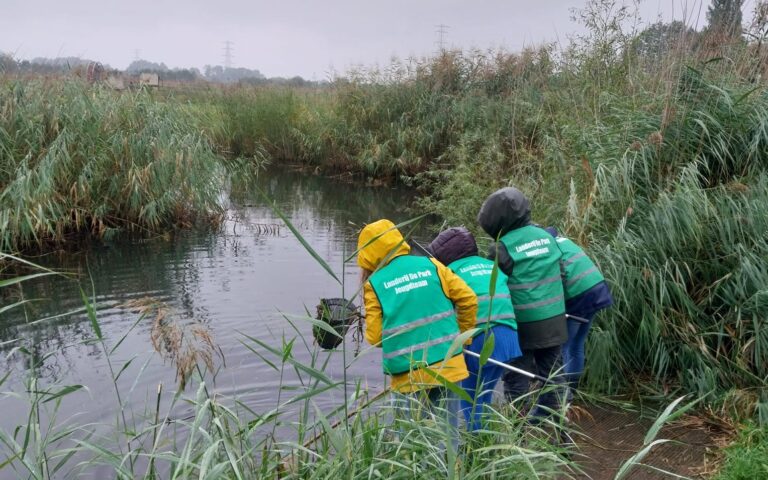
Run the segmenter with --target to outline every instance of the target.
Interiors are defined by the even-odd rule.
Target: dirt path
[[[612,407],[590,405],[575,408],[573,418],[576,430],[575,442],[578,448],[578,454],[573,456],[585,473],[579,478],[590,478],[596,480],[613,479],[621,465],[634,454],[641,450],[644,437],[653,423],[653,419],[641,417],[639,413],[620,410]],[[641,463],[682,476],[690,478],[705,478],[712,469],[712,461],[719,447],[718,434],[701,422],[690,418],[665,426],[656,438],[673,440],[654,447]],[[645,467],[636,466],[627,478],[634,480],[668,479],[676,477]]]

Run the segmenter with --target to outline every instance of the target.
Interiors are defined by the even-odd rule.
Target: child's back
[[[489,255],[492,259],[498,256],[499,269],[509,277],[508,283],[517,318],[521,346],[524,350],[554,347],[562,344],[568,339],[565,318],[565,298],[560,267],[561,253],[554,239],[545,230],[530,223],[530,204],[519,190],[508,187],[491,194],[485,202],[478,216],[479,223],[491,237],[498,240],[491,248]]]
[[[613,304],[613,298],[601,272],[595,264],[581,247],[571,240],[565,237],[559,236],[556,229],[549,227],[544,229],[554,237],[563,255],[562,260],[564,275],[564,286],[566,302],[566,312],[569,316],[567,323],[568,329],[568,340],[563,346],[562,352],[564,365],[564,370],[570,388],[569,398],[572,394],[572,390],[577,387],[585,364],[585,346],[588,334],[593,320],[598,311],[607,308]]]
[[[530,222],[530,205],[528,199],[517,189],[508,187],[496,191],[487,198],[478,215],[478,223],[496,241],[491,249],[490,256],[497,259],[499,267],[508,277],[508,284],[517,319],[519,340],[524,356],[512,362],[514,366],[528,370],[533,369],[541,376],[548,377],[560,367],[561,357],[561,347],[567,340],[568,336],[565,313],[565,297],[560,266],[561,253],[554,239],[550,234]],[[504,376],[506,396],[511,400],[528,393],[529,379],[519,374],[508,374]],[[553,409],[557,407],[557,394],[550,390],[539,398],[539,404]],[[553,382],[558,383],[559,379],[554,377]]]
[[[460,277],[477,295],[478,305],[477,322],[478,330],[467,350],[479,355],[487,339],[492,338],[493,348],[490,358],[503,363],[509,362],[522,355],[520,349],[516,330],[517,326],[506,275],[502,272],[498,272],[493,284],[494,262],[479,256],[476,242],[471,233],[464,227],[455,227],[442,231],[429,246],[436,258]],[[475,403],[462,401],[462,408],[470,430],[480,429],[482,417],[491,401],[494,388],[505,369],[495,364],[487,363],[481,367],[477,358],[468,354],[465,359],[470,376],[462,382],[462,386]]]

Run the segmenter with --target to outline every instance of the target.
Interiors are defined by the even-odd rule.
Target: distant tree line
[[[752,22],[745,29],[742,18],[743,0],[712,0],[706,14],[707,24],[701,31],[697,31],[680,21],[658,22],[650,25],[637,35],[623,38],[620,25],[631,17],[630,9],[616,0],[592,0],[587,8],[577,10],[573,19],[590,27],[596,38],[583,38],[584,42],[600,50],[600,55],[589,57],[602,59],[601,64],[607,65],[620,60],[623,55],[631,54],[644,59],[650,63],[659,63],[664,55],[681,48],[697,48],[707,43],[720,44],[731,42],[748,42],[755,47],[756,58],[762,59],[763,45],[768,38],[768,0],[758,0],[755,5]],[[157,73],[162,80],[187,82],[202,81],[225,84],[248,84],[257,85],[272,84],[301,87],[321,85],[327,83],[307,80],[299,76],[289,78],[279,77],[268,78],[257,69],[237,68],[207,65],[201,71],[197,68],[170,68],[165,64],[139,59],[132,62],[125,70],[125,74]],[[37,58],[30,60],[15,60],[12,55],[0,52],[0,73],[44,74],[59,74],[86,67],[91,60],[77,57]],[[601,12],[612,12],[612,16],[604,17]],[[110,70],[109,65],[103,65],[106,70]]]
[[[175,69],[170,69],[163,63],[156,63],[143,60],[135,60],[124,71],[129,74],[155,73],[165,80],[188,81],[205,81],[224,84],[243,84],[260,85],[273,84],[299,87],[317,85],[318,82],[308,81],[298,75],[290,78],[274,77],[268,78],[256,69],[223,67],[219,65],[214,66],[206,65],[202,72],[197,68]]]
[[[0,52],[0,73],[15,73],[32,74],[51,75],[64,73],[79,69],[85,69],[92,60],[78,57],[63,57],[51,58],[37,57],[30,60],[15,60],[12,55],[6,53]],[[102,65],[105,69],[110,70],[109,65]]]
[[[203,79],[202,75],[199,69],[195,68],[176,68],[172,69],[167,67],[164,63],[157,63],[140,59],[134,61],[125,69],[125,73],[131,75],[138,75],[142,73],[156,73],[163,80],[190,82]]]
[[[237,83],[241,81],[248,81],[263,80],[266,78],[259,70],[255,69],[224,67],[217,65],[216,66],[206,65],[204,68],[204,75],[207,80],[212,82],[229,84],[233,83]]]
[[[256,69],[234,68],[206,65],[202,72],[197,68],[170,68],[163,62],[158,63],[140,59],[134,61],[124,70],[125,74],[134,76],[144,73],[156,73],[163,81],[174,81],[185,82],[204,81],[223,84],[280,85],[301,87],[306,86],[315,86],[326,82],[318,82],[307,80],[299,76],[287,78],[279,77],[272,77],[268,78]],[[75,57],[43,58],[35,58],[31,60],[15,60],[12,55],[0,52],[0,73],[8,73],[50,75],[63,74],[85,69],[92,60]],[[106,71],[121,73],[107,65],[103,65]]]

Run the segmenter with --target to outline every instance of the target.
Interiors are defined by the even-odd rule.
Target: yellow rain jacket
[[[408,254],[411,247],[403,241],[402,235],[390,220],[380,220],[366,226],[359,235],[357,263],[360,267],[371,272],[375,271],[383,261],[387,263],[398,256]],[[467,286],[465,282],[437,260],[431,259],[436,267],[445,296],[452,301],[456,310],[458,325],[461,333],[476,326],[477,300],[475,293]],[[365,338],[372,345],[381,347],[382,335],[382,307],[369,281],[364,284],[365,324]],[[419,368],[412,371],[392,376],[391,383],[392,389],[404,393],[413,392],[440,383],[432,376]],[[446,361],[438,361],[429,367],[451,382],[458,382],[469,377],[463,354],[459,354]]]

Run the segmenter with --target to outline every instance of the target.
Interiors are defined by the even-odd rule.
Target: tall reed
[[[764,326],[768,313],[767,270],[768,242],[764,233],[768,223],[768,95],[761,89],[712,83],[702,71],[685,70],[675,92],[665,98],[666,105],[658,115],[646,115],[643,121],[602,137],[593,157],[598,166],[589,199],[572,197],[571,230],[589,243],[612,286],[617,302],[614,312],[601,326],[591,345],[603,361],[592,364],[592,385],[600,388],[600,377],[613,379],[614,384],[601,386],[615,392],[618,372],[649,373],[659,387],[672,379],[701,397],[723,400],[733,388],[748,392],[748,400],[737,406],[747,415],[768,407],[768,341]]]
[[[27,81],[1,81],[0,86],[0,236],[0,249],[8,251],[46,242],[60,242],[79,232],[86,231],[100,237],[122,230],[154,232],[172,225],[190,223],[197,219],[212,218],[222,212],[219,198],[223,185],[223,168],[209,140],[195,129],[195,119],[187,110],[155,101],[148,91],[118,93],[106,89],[90,87],[76,80],[56,81],[31,80]]]

